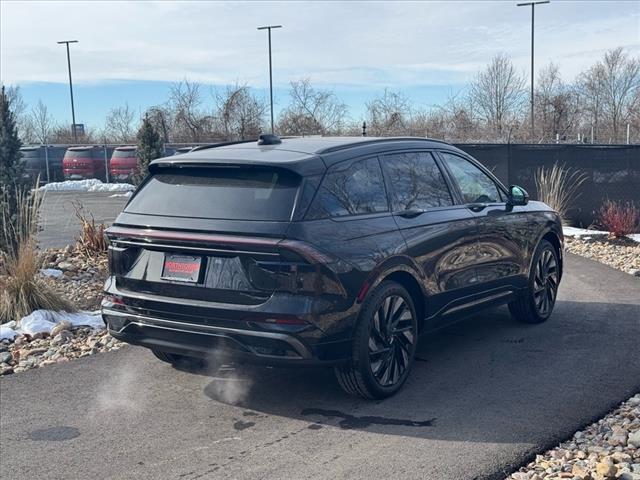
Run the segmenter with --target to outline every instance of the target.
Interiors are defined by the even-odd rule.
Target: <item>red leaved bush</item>
[[[622,237],[629,234],[637,232],[640,228],[640,210],[631,203],[624,203],[607,200],[599,210],[597,218],[598,222],[614,237]]]

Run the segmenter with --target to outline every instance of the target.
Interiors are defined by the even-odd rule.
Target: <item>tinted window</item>
[[[94,149],[86,149],[74,150],[68,149],[65,154],[65,156],[67,159],[92,157],[93,155]]]
[[[422,210],[430,208],[453,205],[453,200],[440,170],[431,154],[427,152],[411,152],[386,155],[381,160],[392,198],[392,207],[394,211],[413,209],[418,209]]]
[[[344,162],[329,169],[319,189],[307,215],[306,219],[313,219],[383,212],[388,210],[387,200],[379,164],[377,158],[373,158],[352,162]]]
[[[464,203],[488,203],[501,202],[501,197],[497,186],[491,178],[487,176],[484,172],[467,160],[459,156],[443,152],[440,152],[451,173],[458,185],[463,197]]]
[[[114,150],[112,156],[112,158],[127,158],[136,157],[136,151],[133,149],[129,149],[125,150]]]
[[[286,221],[290,219],[300,179],[296,174],[285,170],[250,168],[190,168],[183,170],[171,170],[153,176],[131,200],[125,210],[126,212],[157,215],[204,218],[279,221]]]

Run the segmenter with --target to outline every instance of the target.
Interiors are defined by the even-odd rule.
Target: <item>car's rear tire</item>
[[[535,252],[527,286],[509,306],[512,317],[523,323],[534,324],[542,323],[550,317],[555,304],[560,278],[560,267],[558,253],[553,245],[545,240],[541,240]]]
[[[152,349],[152,353],[153,353],[155,357],[162,361],[170,364],[176,367],[181,367],[185,368],[194,369],[202,368],[205,366],[205,362],[202,359],[176,354],[154,349]]]
[[[417,323],[416,312],[412,298],[404,287],[395,282],[385,281],[367,296],[361,308],[353,342],[351,359],[348,365],[335,368],[336,377],[343,390],[347,393],[369,399],[379,399],[389,397],[401,389],[407,378],[413,365],[417,342]]]

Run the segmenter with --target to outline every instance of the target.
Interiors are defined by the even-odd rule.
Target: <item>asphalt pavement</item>
[[[41,211],[40,230],[38,238],[40,248],[58,248],[74,243],[75,237],[79,234],[80,222],[76,216],[74,205],[81,205],[88,218],[92,216],[97,224],[103,223],[107,226],[111,224],[127,202],[128,197],[123,197],[121,192],[92,192],[50,191],[45,194]]]
[[[416,364],[406,387],[395,397],[375,403],[343,395],[329,370],[283,369],[229,366],[203,373],[178,370],[155,359],[150,352],[137,346],[0,378],[0,476],[4,479],[173,479],[180,480],[228,478],[247,479],[499,479],[534,456],[561,441],[640,390],[640,282],[636,278],[584,258],[568,255],[565,275],[554,315],[543,325],[522,325],[511,320],[505,308],[491,310],[432,335],[421,343]]]

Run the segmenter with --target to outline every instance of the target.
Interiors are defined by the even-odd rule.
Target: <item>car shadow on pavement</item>
[[[339,388],[330,369],[274,368],[234,365],[207,374],[212,377],[204,389],[204,394],[213,400],[242,407],[247,415],[275,415],[308,421],[310,430],[329,427],[455,441],[529,443],[558,440],[569,434],[560,425],[580,427],[598,417],[640,389],[640,358],[637,354],[637,340],[640,336],[640,305],[559,301],[551,319],[542,325],[524,325],[512,320],[506,308],[493,309],[425,337],[421,342],[412,374],[404,388],[394,397],[380,401],[367,401],[346,395]]]

